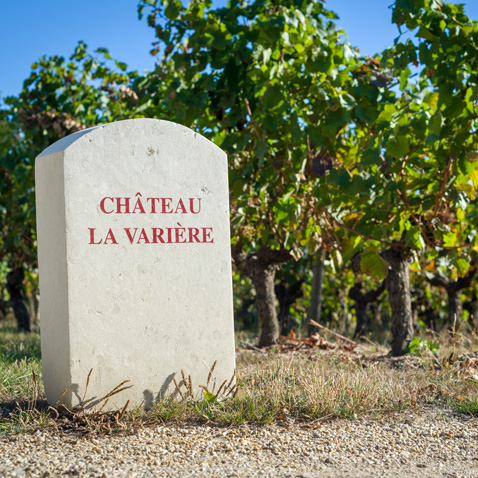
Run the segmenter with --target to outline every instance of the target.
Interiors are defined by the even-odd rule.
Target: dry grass
[[[37,430],[43,428],[62,430],[74,430],[83,434],[123,432],[161,422],[207,421],[222,424],[263,423],[274,421],[288,422],[293,420],[310,421],[337,418],[353,419],[359,416],[381,415],[394,411],[425,406],[452,406],[459,413],[478,415],[478,356],[463,353],[470,347],[471,336],[443,336],[438,354],[432,354],[427,347],[420,348],[419,355],[395,359],[385,357],[379,345],[360,346],[353,353],[339,349],[322,351],[317,349],[281,354],[271,350],[264,352],[241,350],[237,356],[237,374],[216,389],[211,388],[214,367],[206,384],[201,384],[204,392],[204,400],[193,400],[192,378],[183,372],[182,380],[177,386],[181,393],[179,399],[167,398],[157,403],[149,410],[138,408],[129,411],[126,406],[116,412],[104,412],[98,408],[93,414],[82,408],[70,410],[63,406],[49,407],[45,401],[41,375],[39,334],[21,335],[0,326],[0,433]]]

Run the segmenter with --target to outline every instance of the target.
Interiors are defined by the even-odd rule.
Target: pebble
[[[338,420],[310,423],[287,422],[263,426],[250,425],[227,427],[199,424],[166,424],[148,428],[141,428],[130,434],[80,437],[70,432],[39,431],[34,434],[0,435],[0,477],[52,478],[62,476],[75,476],[84,478],[157,477],[312,477],[364,477],[377,476],[381,478],[430,477],[478,477],[478,419],[455,415],[439,409],[433,408],[418,411],[413,415],[396,413],[379,419],[361,418],[352,421]]]

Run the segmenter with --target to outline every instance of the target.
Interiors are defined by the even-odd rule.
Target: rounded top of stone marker
[[[152,134],[163,134],[170,135],[174,134],[178,135],[181,134],[196,140],[209,143],[213,147],[225,154],[221,149],[205,137],[185,126],[174,122],[149,118],[136,118],[103,124],[73,133],[53,143],[37,156],[37,158],[65,151],[80,140],[92,139],[96,136],[115,132],[126,138],[130,134],[147,127],[150,129]]]

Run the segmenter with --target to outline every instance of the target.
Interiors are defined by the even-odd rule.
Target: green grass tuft
[[[478,417],[478,398],[466,398],[460,397],[460,399],[451,399],[451,403],[454,409],[458,412],[465,415]]]

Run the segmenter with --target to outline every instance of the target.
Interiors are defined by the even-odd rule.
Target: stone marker
[[[44,383],[48,402],[55,405],[60,399],[68,408],[82,403],[89,372],[93,368],[85,398],[93,404],[124,380],[130,380],[133,387],[111,397],[106,409],[123,407],[128,399],[134,405],[151,406],[160,396],[177,393],[173,379],[181,384],[181,369],[192,378],[195,393],[199,396],[199,385],[205,385],[211,366],[218,360],[213,375],[219,384],[232,377],[235,365],[234,350],[227,157],[225,153],[207,139],[185,127],[171,122],[149,119],[135,119],[108,124],[72,134],[51,145],[36,160],[36,192],[41,314],[41,340]]]

